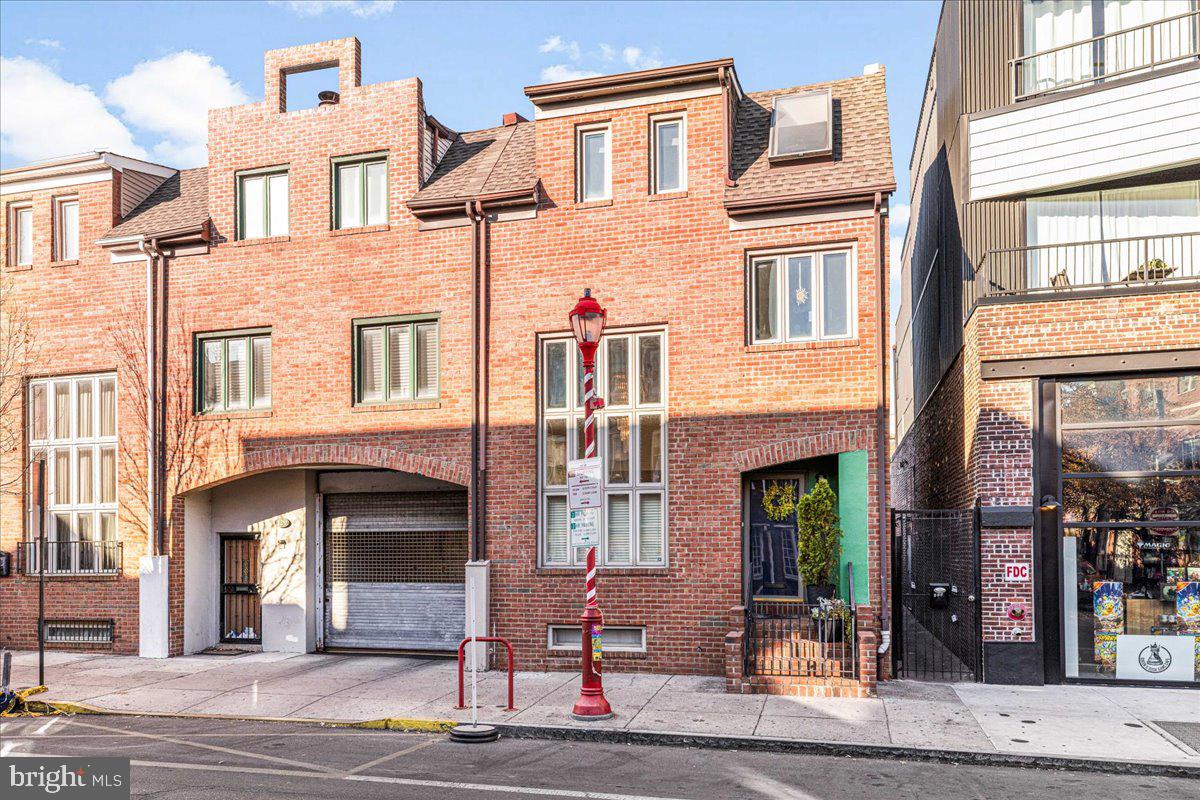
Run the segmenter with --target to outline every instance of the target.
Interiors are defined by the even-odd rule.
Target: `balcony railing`
[[[1067,295],[1077,290],[1118,287],[1152,286],[1200,280],[1200,232],[1185,233],[995,250],[988,252],[968,285],[971,296],[965,306],[968,315],[977,302],[990,298]]]
[[[106,540],[64,540],[60,541],[46,540],[44,546],[45,575],[114,575],[120,573],[122,562],[122,542]],[[19,568],[26,575],[37,575],[43,560],[39,555],[38,541],[28,540],[19,544]]]
[[[1089,84],[1100,80],[1158,68],[1200,57],[1200,10],[1186,13],[1019,57],[1011,61],[1014,101],[1038,95]]]

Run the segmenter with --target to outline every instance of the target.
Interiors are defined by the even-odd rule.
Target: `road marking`
[[[34,735],[45,735],[60,719],[56,717],[53,717],[48,721],[44,725],[34,732]]]
[[[360,765],[347,771],[347,774],[356,774],[383,763],[420,750],[442,741],[441,739],[431,739],[390,754],[382,756],[378,758]]]

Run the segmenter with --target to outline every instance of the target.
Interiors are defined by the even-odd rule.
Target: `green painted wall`
[[[868,568],[868,464],[866,451],[855,451],[838,454],[838,510],[843,534],[838,583],[840,597],[849,601],[848,589],[847,564],[852,562],[854,566],[855,601],[861,604],[869,603]]]

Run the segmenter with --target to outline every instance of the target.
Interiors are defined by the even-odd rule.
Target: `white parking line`
[[[425,748],[444,740],[432,738],[417,744],[393,753],[388,754],[362,764],[347,771],[348,774],[356,774],[383,763],[417,751]]]

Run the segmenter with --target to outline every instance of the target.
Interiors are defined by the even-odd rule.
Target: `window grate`
[[[46,643],[61,644],[112,644],[114,635],[114,620],[45,620],[44,625],[44,639]]]

